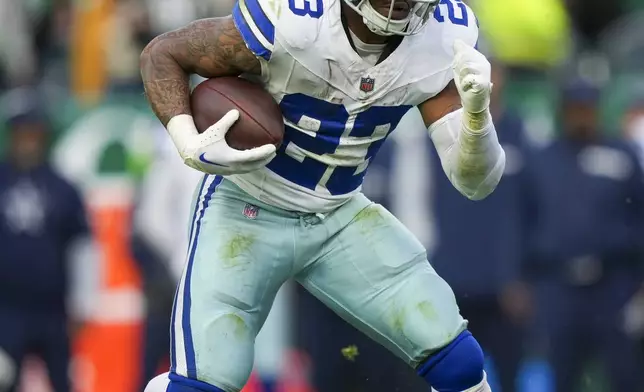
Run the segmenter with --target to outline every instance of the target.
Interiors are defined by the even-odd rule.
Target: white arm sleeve
[[[474,115],[467,114],[461,109],[445,116],[430,126],[428,131],[440,158],[443,169],[453,186],[466,197],[472,200],[481,200],[488,196],[496,187],[500,180],[505,167],[505,153],[498,141],[497,134],[489,111]]]

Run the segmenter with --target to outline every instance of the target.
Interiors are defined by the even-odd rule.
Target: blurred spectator
[[[622,130],[626,139],[632,142],[643,168],[644,166],[644,91],[636,91],[631,97],[621,125]],[[644,86],[638,86],[641,88]]]
[[[574,26],[587,43],[595,43],[604,29],[608,26],[615,20],[625,13],[628,1],[617,1],[609,2],[598,0],[564,0],[566,5]]]
[[[109,77],[112,91],[133,92],[139,93],[142,89],[142,83],[140,79],[139,56],[145,45],[155,37],[150,29],[148,15],[143,2],[132,0],[122,0],[116,3],[115,9],[111,17],[109,30],[111,34],[107,40],[106,51],[107,70]],[[180,6],[184,6],[184,2],[179,2]]]
[[[0,0],[0,37],[4,37],[0,42],[0,76],[4,75],[4,77],[0,77],[0,86],[4,85],[17,85],[32,81],[36,75],[37,63],[37,56],[32,29],[28,16],[22,3],[14,0]]]
[[[158,34],[178,28],[199,18],[218,17],[229,15],[235,2],[234,0],[220,0],[216,1],[204,0],[186,0],[179,2],[172,0],[144,0],[149,11],[150,23],[153,31]]]
[[[8,108],[9,143],[6,160],[0,164],[0,245],[2,251],[0,266],[0,351],[14,371],[4,373],[4,378],[0,377],[0,390],[14,391],[25,355],[35,354],[41,357],[47,365],[51,384],[55,392],[69,392],[70,336],[80,328],[80,322],[88,317],[92,309],[91,296],[77,290],[92,282],[97,283],[89,274],[80,274],[79,269],[87,271],[86,266],[71,263],[91,263],[92,259],[88,255],[88,226],[81,198],[77,190],[57,174],[46,161],[49,135],[48,124],[36,93],[26,88],[10,92],[4,107]],[[85,280],[81,285],[77,279]]]
[[[433,205],[436,222],[437,245],[434,253],[430,258],[438,273],[452,286],[462,313],[469,322],[469,328],[479,341],[487,355],[493,359],[502,392],[516,392],[517,375],[523,354],[523,329],[531,311],[531,304],[527,289],[521,279],[520,268],[524,250],[522,241],[525,223],[522,214],[520,175],[522,171],[528,146],[522,120],[513,112],[505,110],[501,94],[503,90],[503,67],[494,63],[493,81],[495,85],[491,111],[507,158],[505,174],[496,191],[483,201],[473,202],[462,196],[451,184],[444,174],[437,154],[432,150],[433,187],[434,199]]]
[[[638,85],[629,97],[630,101],[622,119],[622,130],[626,139],[632,142],[640,160],[641,165],[644,169],[644,90],[642,85]],[[625,309],[625,322],[627,332],[634,338],[641,342],[643,356],[644,354],[644,288],[637,297],[636,295]]]
[[[70,0],[27,1],[5,0],[0,0],[0,34],[3,38],[0,42],[0,84],[1,86],[4,72],[4,83],[9,86],[17,86],[27,83],[37,83],[45,74],[53,58],[63,53],[68,39]]]
[[[642,383],[642,362],[634,340],[626,333],[624,310],[642,285],[642,255],[644,232],[644,181],[635,154],[626,142],[603,136],[598,119],[599,89],[583,81],[577,81],[567,86],[563,92],[561,137],[550,145],[535,153],[529,160],[526,171],[528,179],[526,193],[531,218],[530,253],[526,269],[534,283],[537,308],[537,330],[545,341],[546,354],[553,368],[558,392],[575,391],[588,358],[599,357],[608,373],[612,391],[640,390]]]
[[[141,384],[139,390],[143,390],[148,381],[156,375],[162,363],[167,362],[170,345],[169,334],[174,293],[182,273],[188,241],[187,235],[190,218],[190,207],[193,193],[204,174],[185,166],[164,129],[159,129],[159,146],[155,160],[147,172],[140,187],[138,201],[135,212],[131,240],[133,256],[138,264],[143,280],[143,289],[147,304],[144,332]]]

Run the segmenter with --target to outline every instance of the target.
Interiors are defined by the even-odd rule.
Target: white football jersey
[[[276,157],[263,169],[248,174],[229,176],[230,180],[258,199],[286,210],[319,213],[331,211],[350,199],[360,188],[370,162],[386,139],[409,109],[440,93],[452,79],[453,42],[457,37],[474,46],[478,38],[477,20],[471,10],[460,0],[442,0],[423,32],[404,38],[398,47],[383,61],[375,65],[360,56],[352,47],[341,21],[341,0],[239,0],[233,11],[233,18],[249,49],[261,59],[263,75],[258,79],[279,104],[284,115],[285,137]]]

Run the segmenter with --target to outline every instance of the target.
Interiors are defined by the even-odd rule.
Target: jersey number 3
[[[374,157],[389,133],[396,127],[411,106],[373,107],[356,115],[350,115],[343,105],[331,103],[302,94],[292,94],[284,97],[280,104],[285,119],[292,124],[297,124],[300,129],[286,125],[284,139],[277,155],[267,166],[270,170],[291,182],[308,189],[326,188],[331,195],[340,195],[352,192],[361,185],[369,162]],[[335,165],[327,165],[311,155],[324,156]]]
[[[313,18],[318,19],[323,15],[323,0],[289,0],[289,7],[292,12],[296,15],[301,16],[309,16]]]

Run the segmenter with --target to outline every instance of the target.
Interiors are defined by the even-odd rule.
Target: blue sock
[[[224,392],[223,390],[217,387],[201,381],[190,379],[170,372],[169,377],[171,381],[166,391],[164,392]]]
[[[448,345],[428,358],[417,370],[418,375],[424,378],[428,384],[438,392],[462,392],[480,383],[483,379],[484,357],[482,349],[469,331],[464,331],[459,335]]]
[[[263,388],[263,392],[276,392],[277,390],[277,384],[278,384],[275,380],[269,379],[262,379],[261,382]]]

